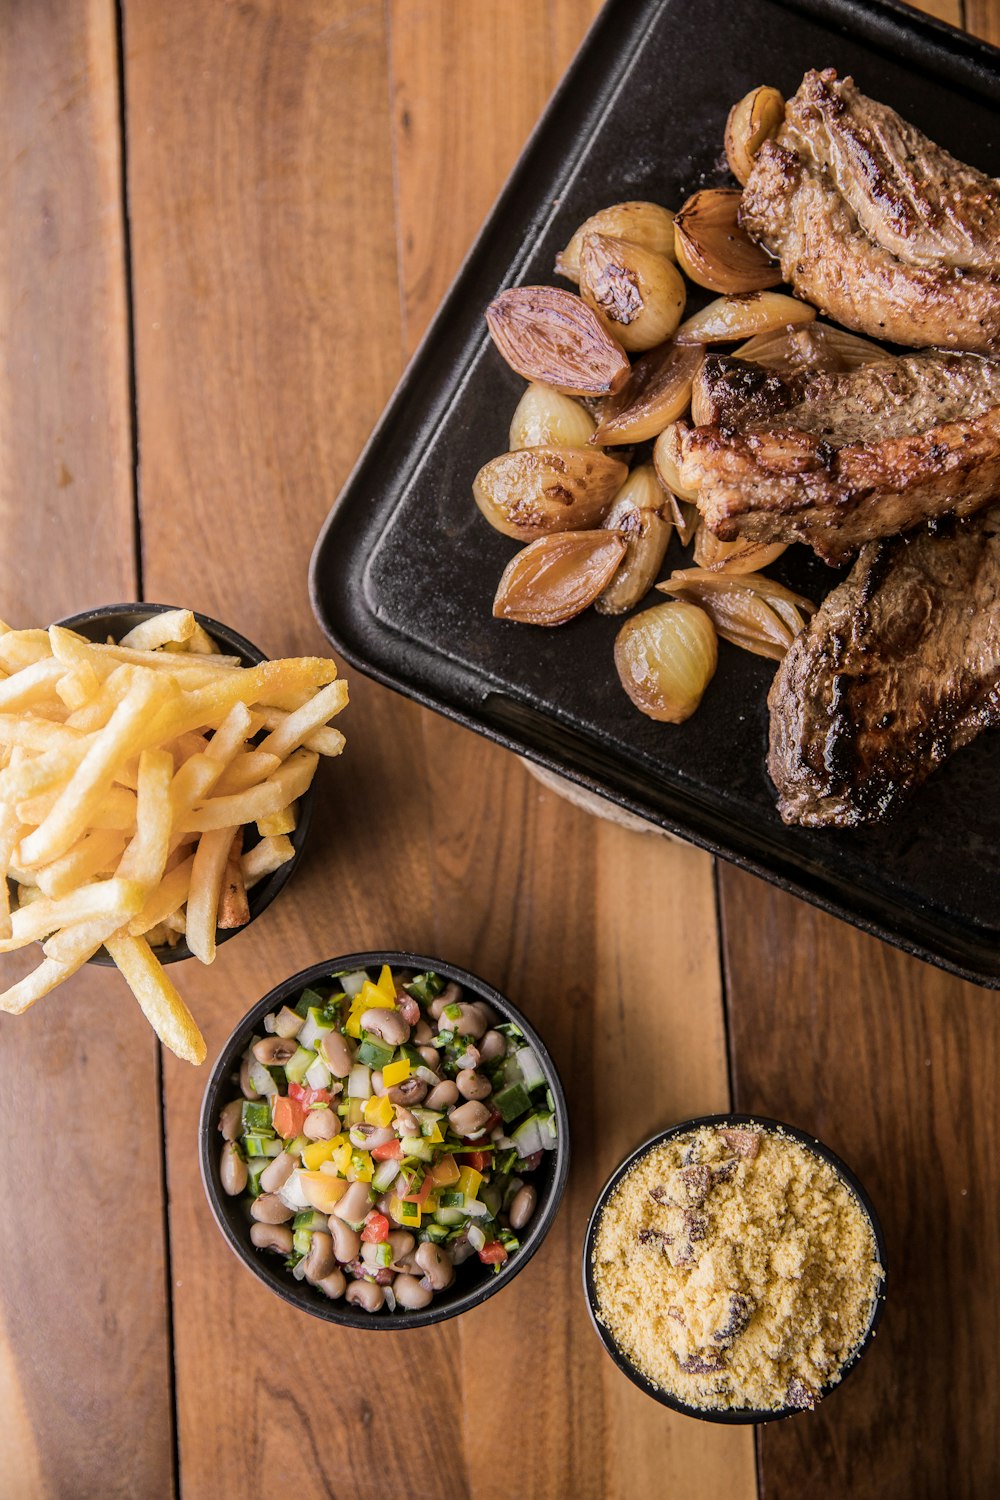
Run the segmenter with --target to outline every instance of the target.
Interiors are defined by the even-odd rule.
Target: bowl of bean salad
[[[302,1310],[338,1324],[378,1329],[424,1326],[462,1313],[502,1288],[529,1261],[552,1224],[565,1186],[569,1160],[567,1111],[562,1086],[546,1048],[522,1013],[483,980],[447,962],[402,952],[366,952],[335,958],[295,974],[271,991],[242,1018],[223,1048],[206,1087],[200,1123],[200,1160],[208,1202],[225,1239],[244,1264],[273,1291]]]

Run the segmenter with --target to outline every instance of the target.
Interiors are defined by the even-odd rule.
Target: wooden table
[[[384,1343],[312,1322],[279,1303],[241,1269],[213,1226],[197,1174],[195,1126],[205,1074],[163,1055],[117,976],[90,969],[25,1018],[0,1025],[4,1145],[0,1223],[0,1495],[20,1497],[463,1497],[752,1497],[992,1496],[1000,1490],[995,1411],[1000,1394],[1000,1012],[996,997],[941,974],[692,849],[595,821],[539,787],[512,756],[352,675],[348,752],[325,776],[309,854],[289,893],[207,970],[188,963],[181,980],[214,1054],[237,1015],[284,974],[329,954],[385,944],[435,951],[476,968],[530,1011],[558,1058],[571,1100],[575,1160],[566,1204],[541,1254],[504,1295],[459,1321]],[[7,0],[0,37],[2,136],[0,287],[5,378],[0,388],[0,614],[36,625],[90,604],[138,597],[188,604],[230,622],[273,655],[323,650],[304,586],[316,531],[483,215],[596,9],[595,0],[123,0]],[[618,1158],[655,1126],[732,1102],[814,1129],[855,1166],[883,1211],[893,1271],[890,1309],[866,1365],[818,1414],[759,1431],[713,1428],[662,1411],[618,1374],[589,1329],[577,1280],[582,1228],[599,1183]],[[935,13],[1000,41],[999,0],[936,0]]]

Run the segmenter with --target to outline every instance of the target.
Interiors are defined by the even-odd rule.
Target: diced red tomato
[[[330,1104],[332,1096],[328,1089],[312,1089],[290,1081],[288,1088],[288,1096],[298,1101],[307,1107],[316,1103]]]
[[[540,1150],[517,1162],[516,1169],[519,1174],[531,1171],[537,1168],[540,1164],[543,1158],[544,1152]]]
[[[373,1147],[371,1151],[372,1158],[377,1161],[401,1159],[403,1154],[402,1145],[399,1139],[385,1144]]]
[[[492,1106],[490,1114],[483,1128],[486,1132],[493,1130],[497,1125],[502,1123],[503,1117],[499,1110]]]
[[[481,1262],[488,1265],[501,1264],[507,1260],[509,1254],[501,1242],[497,1240],[484,1246],[478,1253]]]
[[[389,1232],[389,1221],[386,1216],[376,1211],[372,1211],[366,1216],[365,1225],[359,1238],[368,1243],[381,1243],[387,1240]]]
[[[304,1121],[305,1111],[301,1102],[291,1097],[276,1095],[272,1097],[272,1123],[277,1134],[283,1139],[293,1138],[301,1133]]]
[[[402,1200],[404,1202],[423,1204],[430,1194],[434,1185],[433,1179],[430,1173],[426,1173],[420,1188],[416,1193],[404,1196]]]
[[[492,1161],[492,1153],[485,1152],[474,1148],[455,1153],[461,1155],[463,1166],[470,1167],[481,1173],[489,1169]]]

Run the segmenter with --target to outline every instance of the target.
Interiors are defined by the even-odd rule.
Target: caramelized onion
[[[564,448],[539,446],[505,454],[484,465],[473,482],[474,499],[488,522],[503,534],[526,541],[548,533],[593,527],[601,521],[627,474],[626,465],[594,448]]]
[[[779,661],[805,624],[803,616],[812,614],[816,607],[811,601],[793,593],[777,582],[758,573],[737,575],[694,568],[675,572],[657,587],[660,591],[696,602],[710,617],[719,635],[737,647]]]
[[[739,226],[738,217],[741,193],[732,189],[706,189],[695,193],[685,203],[675,218],[675,247],[678,262],[693,282],[712,291],[729,294],[740,294],[760,290],[780,284],[782,277],[780,266]]]
[[[626,552],[610,583],[595,603],[597,612],[607,614],[622,614],[637,604],[651,588],[661,566],[669,541],[671,524],[662,513],[667,503],[667,497],[650,463],[634,469],[619,492],[603,523],[603,529],[616,531],[626,543]]]
[[[887,351],[879,345],[852,333],[817,320],[800,326],[786,326],[756,335],[734,351],[734,355],[780,373],[791,373],[800,370],[834,373],[846,372],[887,357]]]
[[[528,385],[516,407],[511,423],[509,439],[511,451],[539,446],[584,447],[593,438],[596,424],[591,415],[579,401],[538,382],[533,382]]]
[[[555,272],[577,283],[580,278],[580,257],[584,239],[590,234],[603,234],[623,240],[674,258],[674,215],[666,208],[648,201],[634,200],[608,206],[592,215],[577,229],[566,247],[556,258]]]
[[[661,433],[654,446],[653,458],[659,479],[668,491],[682,500],[692,503],[696,498],[696,492],[683,484],[680,478],[679,467],[681,457],[678,434],[675,424],[671,423]]]
[[[597,444],[612,445],[639,442],[654,438],[670,423],[683,416],[690,402],[692,383],[704,356],[702,347],[692,345],[680,346],[670,340],[636,359],[626,382],[617,394],[607,399],[594,440]]]
[[[567,395],[601,395],[618,390],[628,377],[630,365],[622,347],[611,337],[594,311],[575,294],[549,286],[511,288],[499,294],[486,309],[486,321],[497,349],[510,367],[527,379],[549,385]]]
[[[760,86],[752,90],[733,106],[728,117],[725,134],[725,151],[731,170],[741,184],[746,185],[753,167],[754,160],[765,140],[776,136],[783,122],[785,113],[785,100],[777,89],[767,86]]]
[[[517,554],[505,568],[492,606],[495,617],[524,623],[550,627],[564,623],[587,608],[607,586],[626,551],[626,541],[614,531],[563,531],[541,537]]]
[[[728,542],[723,541],[701,523],[696,530],[693,560],[697,567],[717,572],[740,574],[755,572],[766,568],[786,551],[787,544],[754,542],[741,538]]]
[[[629,619],[618,633],[614,649],[615,664],[623,688],[637,708],[650,717],[664,722],[681,723],[695,711],[716,668],[718,655],[716,633],[709,616],[694,604],[679,602],[655,606]]]
[[[701,344],[733,341],[796,324],[811,322],[816,318],[816,309],[807,303],[780,293],[761,291],[744,295],[718,298],[683,323],[675,335],[675,342],[685,344]]]
[[[607,235],[589,234],[583,240],[580,261],[580,293],[585,302],[599,315],[611,335],[628,352],[641,352],[661,343],[675,332],[683,314],[686,295],[684,282],[672,261],[658,252]]]

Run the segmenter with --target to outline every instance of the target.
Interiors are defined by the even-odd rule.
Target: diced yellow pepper
[[[396,993],[396,986],[389,966],[383,964],[377,983],[377,987],[389,1000],[391,1004],[395,1005]]]
[[[382,1069],[383,1084],[388,1088],[400,1083],[409,1077],[411,1072],[411,1065],[409,1059],[405,1057],[397,1061],[391,1062]]]
[[[394,1107],[387,1096],[373,1097],[365,1101],[364,1110],[365,1122],[384,1128],[391,1124],[394,1117]]]
[[[434,1183],[439,1187],[447,1187],[457,1182],[459,1178],[459,1169],[453,1155],[449,1153],[433,1166],[430,1174]]]
[[[364,1123],[364,1100],[357,1098],[351,1098],[348,1102],[348,1109],[345,1123],[348,1127],[359,1124]]]
[[[458,1188],[470,1201],[477,1198],[478,1190],[483,1181],[482,1174],[471,1168],[462,1168],[459,1173],[458,1180]]]
[[[371,1182],[373,1171],[371,1158],[367,1153],[359,1152],[353,1152],[347,1172],[348,1181],[356,1181]]]
[[[318,1170],[322,1163],[330,1160],[335,1149],[334,1140],[318,1141],[312,1142],[302,1150],[302,1164],[309,1170],[313,1171]]]
[[[376,986],[367,980],[351,1006],[358,1008],[359,1013],[371,1008],[394,1008],[395,1000],[395,991],[387,995],[380,985]]]
[[[336,1146],[329,1160],[339,1173],[346,1174],[351,1164],[353,1153],[353,1149],[350,1142],[344,1138],[339,1137],[340,1144]]]
[[[406,1202],[399,1200],[399,1213],[394,1211],[391,1216],[404,1226],[414,1228],[419,1228],[421,1223],[421,1208],[419,1204]]]
[[[430,1144],[438,1144],[444,1141],[444,1137],[441,1132],[439,1124],[435,1124],[431,1132],[422,1138]]]
[[[360,1021],[360,1012],[355,1012],[353,1007],[344,1026],[345,1034],[355,1039],[360,1040],[362,1032]]]
[[[429,1215],[435,1213],[439,1205],[438,1196],[432,1191],[422,1205],[423,1212]]]

